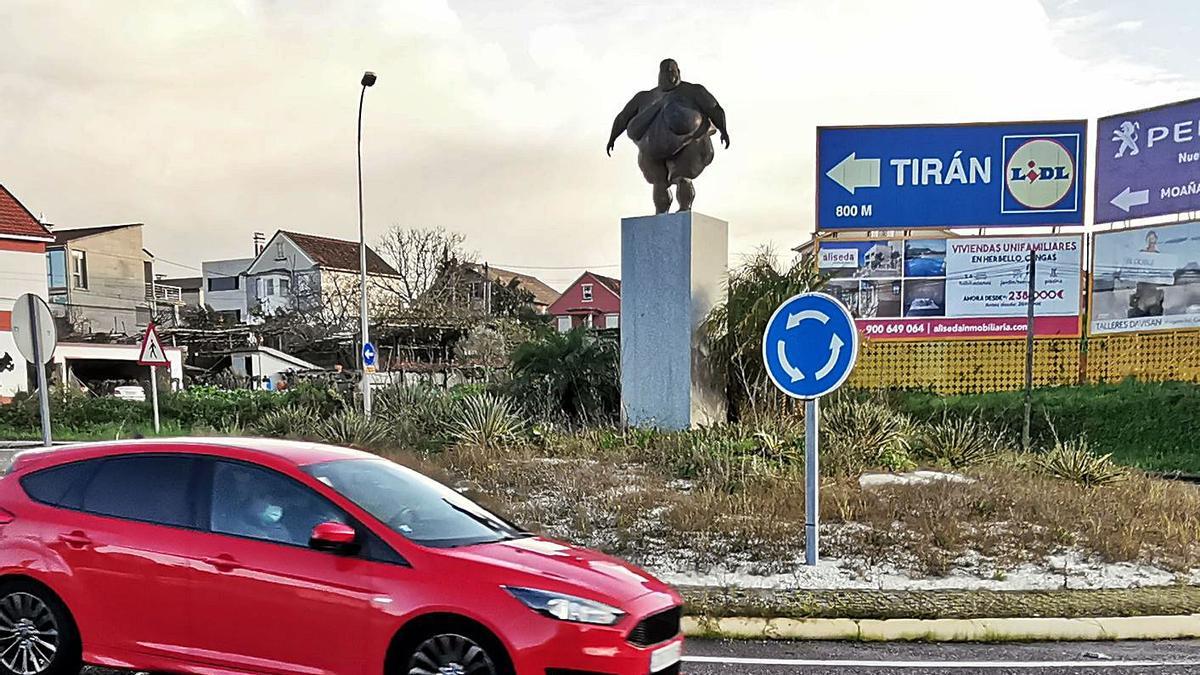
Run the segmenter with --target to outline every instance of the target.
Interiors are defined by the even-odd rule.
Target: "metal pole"
[[[806,468],[805,473],[806,531],[805,561],[807,566],[814,566],[818,564],[819,533],[819,456],[818,452],[819,424],[819,399],[812,399],[805,402],[806,440]]]
[[[42,329],[41,324],[41,317],[35,296],[29,294],[28,301],[32,327],[32,343],[37,377],[43,446],[51,448],[52,442],[48,386],[41,346]]]
[[[360,96],[358,115],[357,150],[359,225],[360,243],[360,322],[361,338],[358,357],[360,371],[362,376],[361,383],[362,391],[363,415],[369,417],[371,413],[371,392],[369,376],[366,370],[363,358],[363,348],[369,341],[369,329],[367,287],[367,260],[363,208],[362,169],[361,149],[362,141],[362,115],[366,89],[368,85],[364,84]]]
[[[1029,451],[1031,443],[1030,432],[1032,397],[1033,373],[1034,339],[1036,280],[1036,264],[1037,258],[1036,251],[1031,250],[1029,258],[1028,277],[1027,322],[1025,360],[1025,379],[1024,412],[1022,438],[1022,446],[1025,451]]]
[[[160,433],[159,396],[158,398],[157,376],[157,367],[151,364],[150,368],[151,380],[150,385],[152,401],[153,411],[154,429],[156,434]]]

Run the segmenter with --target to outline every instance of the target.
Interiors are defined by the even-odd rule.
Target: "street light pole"
[[[362,114],[366,88],[373,86],[376,81],[376,74],[367,70],[363,75],[361,82],[362,87],[358,111],[357,144],[358,194],[360,247],[360,304],[361,338],[358,357],[361,377],[363,412],[368,418],[371,413],[371,392],[370,383],[363,356],[364,347],[369,341],[369,327],[367,285],[367,247],[365,237],[363,210],[362,165]]]

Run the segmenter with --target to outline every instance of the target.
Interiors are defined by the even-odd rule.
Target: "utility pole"
[[[1029,451],[1031,443],[1030,432],[1032,397],[1034,341],[1035,307],[1036,285],[1036,269],[1037,255],[1035,250],[1031,249],[1029,254],[1028,273],[1027,321],[1026,334],[1024,412],[1022,439],[1022,446],[1025,451]]]

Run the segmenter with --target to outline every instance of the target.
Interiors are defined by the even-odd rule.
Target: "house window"
[[[280,261],[286,260],[284,244],[281,240],[280,242],[277,242],[275,260]]]
[[[610,329],[619,328],[619,314],[607,314],[605,317],[605,327]]]
[[[572,318],[568,315],[567,315],[557,317],[557,327],[559,331],[564,333],[570,331],[572,327]]]
[[[234,310],[223,310],[216,313],[218,318],[222,323],[229,324],[241,323],[241,311],[236,309]]]
[[[593,284],[584,284],[581,286],[582,298],[582,302],[592,302],[593,298]]]
[[[271,296],[275,294],[275,278],[264,278],[260,280],[261,288],[261,295],[266,296]]]
[[[74,288],[83,289],[88,289],[88,281],[86,252],[83,251],[71,250],[72,264],[72,284]]]
[[[278,284],[279,282],[279,293],[282,295],[288,295],[290,291],[290,279],[286,278],[280,278]]]
[[[47,281],[49,289],[65,289],[67,285],[66,251],[63,249],[53,249],[47,251]]]
[[[223,276],[219,277],[210,277],[207,281],[207,287],[209,292],[222,291],[238,290],[240,282],[238,276]]]

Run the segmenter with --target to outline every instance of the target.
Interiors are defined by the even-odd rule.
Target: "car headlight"
[[[572,622],[610,626],[616,624],[626,614],[622,611],[602,603],[560,593],[527,588],[504,586],[505,590],[532,610],[556,619]]]

